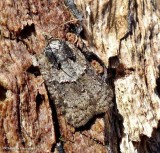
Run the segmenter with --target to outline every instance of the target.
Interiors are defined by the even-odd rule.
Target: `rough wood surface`
[[[34,54],[42,51],[45,44],[44,38],[42,35],[43,32],[47,32],[56,27],[58,31],[53,34],[59,37],[63,37],[62,29],[63,31],[64,27],[58,27],[56,26],[69,20],[70,20],[70,13],[67,11],[65,6],[59,0],[59,4],[57,1],[50,3],[46,1],[14,1],[10,0],[8,1],[2,0],[0,3],[0,29],[1,33],[0,48],[0,93],[1,91],[0,101],[1,114],[0,121],[1,125],[0,136],[0,152],[22,152],[26,151],[39,152],[50,152],[56,143],[57,135],[55,132],[54,124],[55,112],[52,111],[49,102],[48,95],[38,68],[33,66],[32,59]]]
[[[35,152],[80,152],[92,152],[96,153],[103,152],[119,152],[130,153],[138,152],[142,153],[151,152],[158,152],[159,148],[159,123],[160,115],[159,111],[160,103],[160,44],[160,2],[157,0],[127,0],[129,1],[121,0],[92,0],[74,0],[75,6],[72,0],[54,0],[50,1],[26,0],[20,0],[16,1],[10,0],[1,0],[0,4],[0,104],[0,152],[25,152],[23,150]],[[68,41],[79,48],[83,48],[83,42],[87,46],[87,50],[94,52],[105,64],[111,72],[108,77],[114,78],[115,94],[115,107],[107,112],[95,117],[85,128],[76,129],[68,124],[64,118],[50,101],[48,95],[43,79],[36,64],[34,56],[43,52],[46,45],[44,35],[48,35],[59,39]],[[93,67],[100,72],[99,66]],[[79,10],[77,13],[76,6]]]
[[[118,56],[120,63],[116,70],[117,72],[116,77],[114,82],[117,108],[123,119],[123,135],[120,147],[121,151],[125,153],[137,152],[154,152],[158,152],[159,148],[158,146],[159,142],[158,137],[153,136],[153,133],[157,133],[159,126],[160,113],[159,109],[160,105],[159,92],[159,78],[160,50],[160,46],[158,42],[160,41],[160,14],[159,10],[160,2],[157,0],[153,1],[141,0],[126,1],[122,0],[116,1],[90,1],[91,0],[85,1],[74,0],[80,11],[83,12],[85,18],[84,22],[84,26],[86,33],[86,37],[89,43],[89,47],[108,65],[109,65],[108,59],[113,57]]]
[[[1,10],[0,15],[1,19],[0,26],[1,33],[0,48],[0,90],[1,94],[0,99],[1,116],[0,145],[0,152],[22,152],[26,151],[39,152],[51,152],[63,150],[67,152],[106,152],[106,139],[105,137],[106,133],[103,115],[96,118],[85,128],[77,131],[72,127],[67,124],[63,116],[58,116],[54,106],[49,101],[48,94],[44,85],[44,81],[40,75],[39,69],[35,61],[34,55],[43,52],[46,43],[44,35],[48,34],[54,38],[57,38],[70,41],[75,41],[76,36],[73,34],[74,26],[78,26],[77,19],[73,16],[71,12],[65,5],[63,1],[20,1],[22,0],[14,1],[11,0],[7,1],[0,1],[0,6]],[[106,126],[111,129],[110,124]],[[110,118],[109,114],[106,118]]]

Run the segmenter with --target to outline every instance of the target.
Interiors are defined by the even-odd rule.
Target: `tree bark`
[[[160,41],[160,2],[157,0],[146,1],[148,0],[104,0],[100,1],[96,0],[73,0],[62,0],[42,1],[32,0],[19,1],[9,0],[1,0],[0,6],[0,74],[0,152],[62,152],[85,152],[104,153],[111,152],[116,153],[121,152],[128,153],[159,152],[159,127],[159,123],[160,115],[159,111],[160,103],[160,74],[160,46],[158,42]],[[44,36],[47,36],[72,43],[74,46],[81,49],[84,44],[87,50],[97,55],[105,64],[108,69],[108,79],[113,84],[115,98],[113,99],[114,107],[105,113],[96,116],[85,126],[77,129],[67,123],[65,117],[49,98],[47,87],[40,72],[36,57],[43,52],[47,43]],[[98,66],[98,71],[101,71],[101,66]]]
[[[85,3],[77,0],[76,3],[79,9],[84,13],[85,19],[85,27],[88,35],[92,41],[89,45],[93,51],[100,57],[101,57],[108,66],[110,61],[114,63],[117,56],[120,62],[116,70],[116,77],[114,81],[116,101],[118,111],[123,118],[123,134],[121,138],[120,148],[121,152],[160,152],[158,147],[159,143],[158,137],[159,133],[159,101],[160,103],[159,94],[159,65],[160,61],[159,54],[159,29],[160,21],[159,19],[160,15],[159,8],[160,4],[159,1],[147,1],[143,0],[125,1],[102,1],[98,3],[98,1],[85,1]]]

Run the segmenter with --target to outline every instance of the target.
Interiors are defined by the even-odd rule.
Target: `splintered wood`
[[[56,152],[61,151],[81,153],[84,152],[89,153],[110,152],[135,153],[157,152],[160,138],[160,110],[160,32],[160,4],[159,0],[92,0],[58,0],[50,1],[46,0],[40,1],[35,0],[29,1],[17,0],[19,1],[8,0],[6,1],[2,0],[0,3],[0,73],[0,121],[1,128],[0,133],[0,152],[6,152],[16,150],[16,152],[23,152],[25,148],[32,149],[33,152]],[[95,78],[101,77],[99,80],[114,83],[114,89],[115,100],[113,109],[105,111],[105,115],[97,113],[92,107],[92,116],[79,126],[78,124],[69,124],[72,120],[66,119],[60,109],[56,109],[53,102],[49,101],[48,94],[46,89],[34,56],[42,54],[46,45],[44,36],[48,35],[56,39],[61,40],[73,45],[78,49],[76,53],[81,52],[85,55],[92,52],[97,55],[94,59],[90,59],[90,65]],[[118,62],[115,66],[110,66],[109,61],[112,57],[116,57]],[[69,69],[76,64],[74,57],[71,65],[62,64],[62,68]],[[108,68],[112,74],[107,74],[103,64]],[[58,70],[61,66],[58,60],[57,67]],[[72,125],[78,125],[79,129],[75,129]],[[67,80],[72,79],[63,73]],[[74,68],[75,73],[81,70]],[[97,56],[103,61],[97,61]],[[99,93],[102,98],[104,93]],[[83,107],[85,113],[87,107]],[[58,56],[60,61],[63,57]],[[100,114],[94,118],[96,113]],[[86,127],[79,127],[84,124]],[[77,67],[82,66],[77,63]],[[98,84],[98,89],[102,86]],[[91,96],[96,96],[93,92]],[[83,68],[88,65],[84,64]],[[93,77],[90,74],[89,78]],[[91,84],[93,79],[90,79]],[[75,77],[77,76],[72,72]],[[84,74],[91,72],[85,72]],[[104,96],[106,98],[105,91]]]
[[[133,141],[137,143],[141,141],[141,134],[151,138],[154,129],[158,128],[158,122],[160,118],[160,100],[158,87],[160,84],[156,81],[159,77],[160,53],[160,44],[159,46],[160,38],[160,14],[159,9],[160,3],[158,0],[154,1],[136,0],[138,1],[125,1],[121,0],[117,1],[89,1],[91,0],[83,1],[75,0],[75,2],[80,11],[84,14],[84,22],[86,34],[86,38],[90,43],[89,48],[100,57],[108,66],[108,58],[117,55],[119,58],[120,62],[128,72],[123,77],[117,76],[114,82],[115,86],[115,93],[118,112],[123,116],[124,136],[122,138],[121,147],[121,151],[125,153],[136,152],[140,148],[134,145]]]

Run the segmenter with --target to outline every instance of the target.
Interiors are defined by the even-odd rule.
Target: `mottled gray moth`
[[[113,95],[113,91],[111,86],[103,79],[101,74],[97,74],[91,64],[80,50],[73,45],[68,42],[62,40],[54,39],[49,42],[45,48],[43,53],[38,56],[38,60],[41,73],[45,81],[47,87],[50,94],[50,98],[52,99],[56,106],[56,108],[60,109],[63,113],[65,118],[68,123],[77,128],[77,127],[84,126],[91,118],[97,114],[103,113],[113,106],[113,101],[112,103]],[[105,71],[102,73],[106,73]]]

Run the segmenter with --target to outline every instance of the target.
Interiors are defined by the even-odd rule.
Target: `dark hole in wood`
[[[27,25],[22,29],[18,35],[19,38],[21,39],[25,39],[33,34],[35,35],[36,33],[35,29],[35,25],[33,24],[29,25]]]
[[[66,25],[68,27],[65,27],[69,30],[68,31],[77,35],[79,35],[81,33],[82,29],[82,28],[80,24],[76,24],[70,23]]]
[[[69,31],[75,33],[77,32],[76,26],[75,25],[70,23],[69,25],[68,23],[69,27]]]
[[[85,39],[83,40],[87,40],[86,36],[87,38],[86,33],[84,29],[80,32],[80,38]]]
[[[27,73],[28,72],[35,75],[36,76],[40,76],[40,72],[39,68],[32,65],[27,69]]]
[[[156,80],[156,83],[155,92],[159,97],[160,99],[160,65],[157,66],[159,67],[157,67],[159,71],[159,76]]]
[[[40,106],[45,98],[44,95],[42,95],[38,93],[36,97],[36,109],[37,115],[40,107]]]
[[[95,54],[92,52],[86,51],[88,52],[82,52],[88,61],[91,62],[92,60],[96,60],[101,66],[104,66],[104,64],[102,60]]]
[[[112,68],[117,68],[119,66],[120,62],[118,56],[113,56],[109,58],[109,67]]]
[[[6,99],[6,95],[7,89],[6,89],[2,86],[0,86],[0,101],[4,101]]]
[[[159,97],[160,97],[160,78],[158,78],[156,79],[156,83],[157,87],[156,85],[156,91]]]

